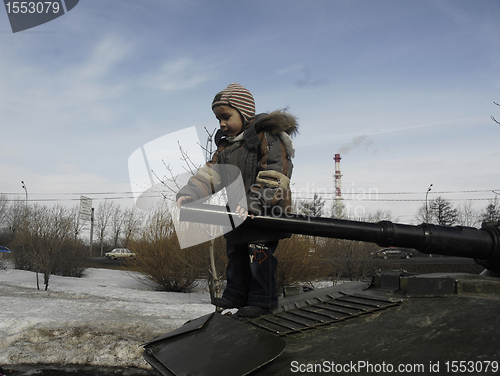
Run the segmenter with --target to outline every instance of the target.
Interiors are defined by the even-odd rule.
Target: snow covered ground
[[[41,290],[36,290],[36,275],[32,272],[16,270],[10,267],[0,272],[0,365],[48,363],[150,368],[142,358],[142,343],[176,328],[190,320],[214,311],[208,291],[201,287],[191,294],[159,292],[140,282],[130,272],[104,269],[88,269],[83,278],[51,276],[48,292],[43,291],[43,276],[40,275]]]

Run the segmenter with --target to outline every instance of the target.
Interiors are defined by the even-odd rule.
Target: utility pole
[[[90,235],[90,257],[92,257],[92,252],[93,240],[93,236],[94,218],[94,208],[92,208],[91,211],[91,218]]]

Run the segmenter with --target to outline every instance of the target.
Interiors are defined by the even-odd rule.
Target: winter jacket
[[[290,136],[297,132],[298,126],[295,116],[282,111],[275,111],[269,114],[260,114],[239,134],[233,138],[226,137],[219,131],[216,136],[217,149],[211,161],[201,168],[177,194],[177,198],[184,196],[190,196],[194,201],[207,197],[223,188],[228,187],[234,179],[223,166],[227,165],[236,166],[242,177],[246,196],[247,206],[249,213],[259,215],[277,215],[291,212],[291,193],[289,184],[293,168],[294,147]],[[240,243],[276,240],[290,235],[271,231],[255,231],[236,228],[225,236],[235,243]],[[240,196],[232,199],[241,200]]]

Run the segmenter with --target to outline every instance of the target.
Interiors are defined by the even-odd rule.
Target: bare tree
[[[25,203],[18,201],[14,201],[10,206],[7,215],[6,220],[10,235],[10,239],[12,240],[15,238],[16,234],[19,230],[27,214],[26,207]]]
[[[362,219],[368,222],[379,222],[384,220],[389,221],[393,221],[392,215],[391,211],[384,211],[380,209],[379,209],[374,213],[366,213],[365,215],[365,219]]]
[[[217,260],[221,259],[220,255],[223,250],[225,250],[225,246],[215,246],[221,242],[217,243],[214,232],[219,230],[215,227],[211,226],[212,235],[209,244],[209,250],[210,266],[207,280],[211,297],[212,298],[222,296],[222,274],[218,273]],[[207,135],[207,141],[204,149],[205,153],[205,160],[208,161],[211,159],[214,152],[214,137],[216,130],[212,131],[211,133],[205,128]],[[220,200],[221,196],[211,198],[212,201]]]
[[[74,233],[74,239],[77,243],[78,235],[81,231],[85,225],[84,221],[80,221],[79,218],[79,208],[80,207],[76,206],[71,209],[71,214],[74,219],[72,229],[73,235]]]
[[[217,261],[221,258],[219,254],[223,251],[220,246],[221,242],[216,242],[216,236],[221,230],[215,226],[203,226],[205,232],[210,235],[210,239],[208,248],[210,260],[210,264],[208,271],[207,280],[210,292],[212,298],[221,296],[223,282],[221,273],[217,273]],[[161,183],[165,186],[166,190],[163,198],[175,202],[175,196],[181,187],[178,181],[178,176],[174,174],[169,164],[164,163],[168,175],[164,175],[162,179],[153,171],[153,173]],[[195,164],[179,142],[179,149],[183,163],[183,168],[192,175],[195,175],[202,166]],[[214,151],[214,137],[216,130],[210,132],[205,128],[207,135],[207,141],[205,147],[200,146],[205,153],[205,159],[209,165]],[[218,194],[210,198],[206,203],[216,204],[220,204],[221,197],[226,196],[223,194]]]
[[[9,203],[7,199],[7,195],[3,194],[0,194],[0,229],[5,225],[7,218],[9,206]]]
[[[123,240],[122,240],[124,248],[128,248],[131,240],[138,234],[143,222],[144,218],[144,212],[140,211],[134,206],[134,207],[125,210],[123,214]]]
[[[113,247],[115,248],[118,246],[119,238],[123,228],[124,222],[124,218],[123,213],[120,207],[116,206],[112,209],[110,221],[111,219],[111,231]]]
[[[98,209],[95,215],[95,227],[97,231],[97,235],[99,240],[100,256],[103,257],[104,251],[103,253],[104,240],[107,234],[109,224],[113,213],[115,209],[115,206],[113,202],[108,200],[104,200],[103,202],[99,203]]]
[[[458,224],[464,226],[473,227],[477,226],[480,221],[479,217],[479,213],[473,208],[472,201],[469,200],[459,205],[457,209],[458,213],[458,217],[457,222]]]
[[[415,214],[415,218],[418,223],[425,223],[430,222],[430,219],[429,208],[428,204],[424,203],[417,209],[417,213]]]
[[[36,272],[37,280],[37,287],[39,290],[38,272],[43,273],[44,277],[45,290],[48,290],[49,280],[51,275],[55,270],[64,245],[71,237],[74,218],[68,210],[62,206],[58,205],[50,208],[36,204],[29,208],[29,210],[16,234],[16,242],[21,248],[15,252],[25,252],[25,256],[31,259],[32,265]]]
[[[491,115],[491,119],[498,124],[500,124],[500,122],[496,120],[496,118],[492,116]],[[493,102],[495,105],[500,106],[500,104],[499,104],[495,102]]]

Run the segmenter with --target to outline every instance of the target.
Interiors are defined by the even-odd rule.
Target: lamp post
[[[25,185],[24,181],[21,181],[22,185],[22,187],[25,191],[25,221],[27,221],[28,217],[28,193],[26,183]],[[39,284],[39,270],[37,265],[36,272],[37,287],[38,291],[40,289]],[[38,264],[38,256],[35,252],[35,265]],[[23,246],[23,250],[24,252],[24,248]]]
[[[430,184],[426,193],[425,205],[426,207],[426,223],[429,223],[429,218],[428,201],[428,195],[431,190],[431,188],[433,185],[434,184]],[[429,257],[432,257],[432,254],[429,254]]]
[[[430,184],[426,193],[425,203],[426,213],[426,223],[429,223],[429,218],[428,201],[428,195],[431,190],[431,188],[433,185],[434,184]]]
[[[22,187],[25,191],[25,212],[27,215],[28,199],[28,193],[26,185],[23,180],[22,182],[21,180],[22,186]]]

